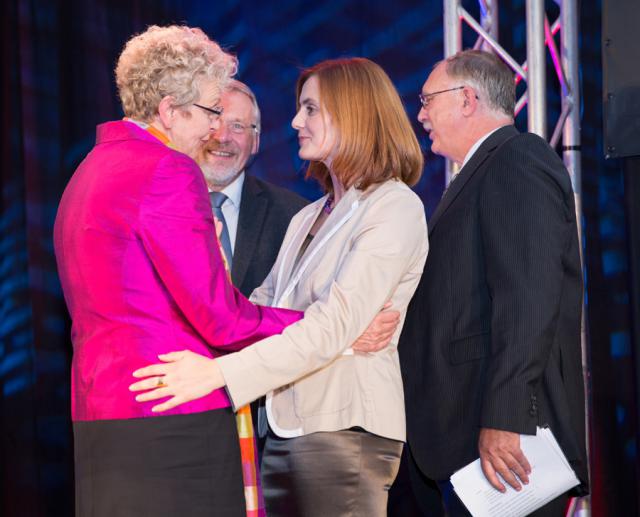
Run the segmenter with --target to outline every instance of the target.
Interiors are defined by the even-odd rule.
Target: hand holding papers
[[[550,430],[538,428],[536,436],[521,435],[520,447],[528,459],[532,469],[529,479],[529,484],[523,486],[519,492],[507,485],[506,493],[501,493],[490,485],[483,473],[478,459],[457,472],[451,478],[451,482],[458,496],[474,517],[519,517],[527,515],[577,485],[579,481],[568,463]]]
[[[521,483],[527,484],[531,467],[525,455],[520,447],[520,434],[503,430],[488,428],[481,428],[478,439],[478,450],[480,458],[480,462],[484,475],[492,486],[501,492],[506,491],[503,480],[517,490],[521,489]]]

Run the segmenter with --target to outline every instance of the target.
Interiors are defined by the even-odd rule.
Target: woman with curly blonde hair
[[[301,313],[254,306],[231,287],[215,235],[214,222],[203,175],[193,159],[218,123],[220,94],[238,66],[235,58],[224,52],[200,30],[182,26],[152,27],[128,41],[115,68],[117,83],[126,119],[98,125],[96,145],[75,172],[63,195],[55,223],[54,236],[59,275],[73,324],[72,405],[75,445],[76,515],[97,517],[246,515],[238,433],[227,395],[221,389],[159,417],[149,404],[138,404],[128,389],[130,372],[178,346],[212,357],[278,332],[301,317]]]

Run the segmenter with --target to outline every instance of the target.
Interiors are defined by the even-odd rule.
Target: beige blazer
[[[333,431],[359,426],[372,433],[397,440],[405,440],[404,401],[397,346],[401,324],[387,349],[374,353],[354,353],[350,347],[389,299],[404,321],[406,309],[421,276],[428,251],[427,229],[422,201],[403,182],[391,180],[362,192],[352,187],[338,203],[294,268],[300,247],[324,205],[326,196],[302,209],[291,221],[275,264],[263,284],[251,295],[252,302],[305,311],[304,319],[290,326],[281,334],[263,340],[242,351],[218,358],[231,400],[237,408],[267,393],[267,413],[270,425],[276,434],[283,437],[294,437],[319,431]]]

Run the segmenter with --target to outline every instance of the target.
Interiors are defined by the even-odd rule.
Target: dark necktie
[[[212,208],[215,216],[223,225],[223,229],[220,238],[220,243],[229,267],[231,268],[233,256],[227,224],[222,211],[222,205],[228,198],[223,192],[210,192],[209,195]]]

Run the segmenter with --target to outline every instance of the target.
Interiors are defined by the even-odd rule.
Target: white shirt
[[[225,200],[222,206],[222,211],[226,224],[231,246],[232,254],[235,250],[235,244],[241,203],[242,191],[245,175],[244,170],[236,179],[221,191],[229,198]],[[210,188],[208,192],[213,192]]]
[[[511,124],[505,124],[505,126],[501,126],[487,133],[476,141],[473,145],[469,150],[464,159],[460,168],[461,170],[469,160],[482,144],[486,139],[499,129],[506,126]]]

